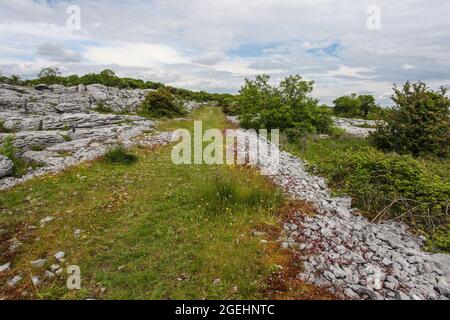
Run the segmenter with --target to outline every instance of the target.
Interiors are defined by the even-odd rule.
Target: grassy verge
[[[273,246],[269,235],[255,236],[253,230],[277,229],[280,224],[275,213],[283,204],[283,200],[275,188],[255,171],[243,167],[194,165],[175,166],[171,160],[171,145],[151,151],[139,148],[130,151],[137,157],[137,162],[124,164],[104,161],[87,163],[58,175],[37,178],[0,195],[0,253],[0,265],[11,261],[11,270],[0,274],[0,298],[23,298],[82,299],[90,297],[98,299],[261,299],[266,279],[274,268],[274,257],[269,253]],[[66,253],[65,261],[60,266],[77,265],[81,267],[82,291],[69,291],[65,285],[67,274],[44,280],[44,269],[33,269],[29,261],[45,258],[47,268],[57,262],[53,256],[58,250]],[[212,127],[223,128],[226,123],[219,109],[205,108],[196,112],[191,118],[203,120],[204,129]],[[192,130],[192,121],[170,121],[162,125],[163,129],[184,127]],[[7,289],[6,282],[19,273],[24,279],[14,290]],[[14,238],[23,243],[14,254],[8,249]],[[36,288],[31,284],[31,275],[38,275],[44,282]],[[42,227],[39,220],[50,216],[55,219]]]
[[[354,205],[361,209],[368,218],[375,221],[386,219],[397,219],[407,223],[418,233],[425,235],[429,238],[427,248],[431,251],[439,251],[450,252],[450,234],[448,210],[450,190],[450,182],[448,174],[450,167],[448,160],[433,158],[414,158],[408,155],[400,155],[393,153],[383,153],[369,146],[367,139],[356,138],[345,135],[341,135],[325,139],[307,139],[294,143],[286,143],[285,148],[289,151],[308,161],[312,172],[326,177],[335,192],[351,194],[354,199]]]

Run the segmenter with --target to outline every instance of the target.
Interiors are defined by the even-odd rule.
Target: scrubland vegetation
[[[255,170],[239,166],[174,165],[170,158],[171,146],[150,150],[137,147],[129,151],[120,146],[111,150],[101,159],[68,170],[59,175],[38,178],[3,193],[0,199],[0,227],[9,235],[15,233],[24,246],[12,257],[15,268],[28,270],[30,261],[60,250],[67,252],[70,263],[80,265],[83,271],[84,289],[75,293],[67,290],[60,278],[49,281],[38,291],[26,280],[16,291],[3,293],[6,297],[59,298],[210,299],[243,299],[266,298],[267,280],[284,258],[274,248],[273,230],[280,228],[279,214],[287,203],[281,192]],[[335,193],[352,195],[355,207],[371,220],[397,219],[408,224],[412,231],[427,236],[427,250],[450,252],[449,198],[450,194],[449,131],[449,102],[445,90],[431,91],[424,83],[406,84],[401,88],[395,88],[393,96],[394,107],[386,109],[377,106],[373,97],[352,95],[335,99],[333,108],[323,105],[311,96],[314,83],[297,76],[287,77],[275,86],[269,84],[269,77],[264,75],[246,81],[238,95],[218,95],[173,88],[155,83],[117,77],[114,73],[107,70],[95,75],[62,77],[53,68],[42,71],[38,80],[22,81],[14,77],[0,79],[4,82],[29,85],[40,83],[69,85],[97,83],[122,88],[154,88],[142,103],[139,113],[152,118],[184,116],[189,119],[165,120],[159,125],[160,130],[192,129],[193,120],[203,120],[203,130],[210,128],[224,129],[227,125],[220,108],[206,107],[186,116],[177,100],[184,99],[210,102],[221,107],[226,114],[239,115],[244,128],[282,129],[283,147],[308,162],[309,170],[326,178]],[[382,120],[369,138],[355,138],[334,127],[333,116],[340,116]],[[14,160],[15,170],[23,170],[31,164],[19,164],[11,139],[6,139],[0,147],[0,153]],[[48,215],[59,217],[45,228],[32,228]],[[74,237],[74,230],[81,230],[81,237]],[[98,111],[110,112],[100,105]],[[8,274],[0,277],[4,283]]]
[[[280,128],[286,139],[285,147],[309,162],[312,170],[326,177],[337,192],[351,194],[354,198],[354,204],[373,220],[396,219],[406,222],[417,232],[429,237],[429,250],[450,251],[449,214],[450,184],[449,176],[450,164],[448,160],[450,140],[449,100],[444,89],[438,92],[430,90],[422,83],[411,84],[407,83],[401,88],[395,88],[392,99],[395,104],[393,108],[380,110],[372,96],[345,96],[335,100],[333,110],[319,106],[317,101],[309,97],[313,83],[304,81],[298,76],[286,78],[277,88],[269,85],[267,76],[260,76],[253,80],[247,80],[240,92],[239,105],[241,125],[247,128]],[[377,129],[368,139],[354,138],[333,127],[331,119],[332,113],[339,116],[380,119]],[[318,138],[314,133],[326,133],[330,135],[327,139]]]
[[[449,177],[450,165],[448,158],[450,143],[449,100],[444,89],[438,92],[430,90],[422,83],[411,84],[407,83],[401,88],[395,87],[393,96],[394,108],[383,109],[375,104],[374,96],[367,95],[355,95],[345,96],[335,99],[333,109],[318,105],[318,101],[309,96],[313,88],[313,81],[303,81],[300,76],[292,76],[285,79],[277,87],[269,86],[269,76],[262,75],[253,80],[247,80],[239,95],[239,109],[241,125],[247,128],[280,128],[285,138],[285,147],[310,163],[311,169],[326,177],[337,192],[351,194],[354,198],[354,205],[360,208],[371,220],[396,219],[406,222],[417,232],[430,237],[429,250],[450,251],[449,215],[450,183]],[[333,127],[331,115],[380,120],[375,132],[367,139],[350,137],[340,130]],[[316,137],[315,133],[326,133],[330,136],[325,139]]]

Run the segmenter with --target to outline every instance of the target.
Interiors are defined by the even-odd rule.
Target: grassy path
[[[274,229],[278,224],[275,212],[284,203],[276,189],[255,171],[238,167],[195,165],[176,166],[170,161],[171,145],[154,150],[136,149],[132,151],[140,158],[137,163],[129,166],[108,164],[100,161],[85,164],[58,175],[36,179],[9,191],[0,193],[0,265],[11,261],[11,270],[0,274],[0,298],[45,298],[66,299],[70,298],[123,299],[207,299],[221,298],[246,299],[260,298],[267,277],[274,268],[276,257],[266,252],[274,245],[262,243],[261,238],[253,235],[252,230]],[[47,259],[46,268],[57,262],[53,256],[58,250],[67,253],[62,266],[77,265],[81,268],[82,290],[70,292],[66,287],[67,274],[45,280],[44,269],[32,269],[30,260]],[[225,128],[225,120],[221,112],[214,108],[203,108],[192,116],[203,121],[203,128]],[[192,121],[172,121],[162,124],[162,129],[187,128],[192,129]],[[6,282],[19,273],[24,278],[15,289],[7,289]],[[8,250],[13,237],[23,243],[14,254]],[[32,285],[31,274],[39,276],[44,282],[36,288]],[[40,227],[39,221],[48,216],[56,218],[44,227]],[[79,236],[73,235],[76,229],[82,230]]]

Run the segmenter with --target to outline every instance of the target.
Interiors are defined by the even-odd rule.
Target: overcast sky
[[[4,75],[17,74],[25,78],[35,77],[40,68],[51,66],[59,67],[64,74],[81,74],[111,68],[119,75],[157,81],[184,88],[214,92],[237,92],[245,79],[266,72],[276,81],[289,74],[299,74],[309,80],[316,80],[314,95],[326,104],[339,96],[353,92],[374,94],[380,103],[389,104],[393,84],[422,80],[434,89],[440,86],[450,87],[450,1],[446,0],[338,0],[213,0],[131,0],[127,1],[99,0],[62,1],[54,0],[0,0],[0,73]],[[71,4],[80,7],[81,30],[72,30],[67,25],[67,20],[74,22],[67,10]],[[381,9],[380,29],[368,29],[366,20],[376,17],[366,11],[372,4]]]

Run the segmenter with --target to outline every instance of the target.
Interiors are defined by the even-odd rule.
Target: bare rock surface
[[[397,222],[372,223],[358,214],[357,210],[351,208],[351,199],[344,197],[339,198],[333,197],[323,178],[311,175],[306,171],[304,162],[287,152],[280,152],[278,163],[271,156],[260,156],[257,166],[265,172],[271,173],[271,177],[291,198],[311,202],[317,209],[316,216],[309,216],[301,212],[296,213],[292,219],[284,225],[284,230],[279,239],[281,247],[299,252],[304,268],[297,278],[315,285],[326,288],[339,296],[356,299],[449,299],[450,254],[432,254],[421,251],[423,240],[409,233],[406,226]],[[238,130],[238,137],[267,145],[267,141],[246,130]],[[241,146],[239,153],[248,153],[248,150]],[[269,143],[271,150],[276,148]]]
[[[21,87],[4,84],[0,84],[0,111],[6,111],[27,112],[35,114],[47,115],[51,113],[85,113],[96,108],[100,105],[109,109],[113,112],[130,112],[135,111],[148,92],[153,91],[149,89],[125,89],[111,88],[97,84],[85,86],[81,85],[73,87],[66,87],[59,85],[38,85],[33,88],[29,87]]]
[[[360,119],[342,118],[333,118],[335,126],[339,128],[343,129],[350,135],[363,138],[368,137],[370,133],[375,131],[375,126],[377,125],[377,121]],[[227,116],[228,119],[232,124],[239,125],[240,121],[238,116]],[[326,135],[317,135],[324,138],[329,137]]]
[[[13,173],[13,162],[8,158],[6,156],[0,155],[0,178],[6,177],[12,175]]]
[[[375,131],[375,128],[378,122],[378,121],[360,119],[342,118],[334,118],[335,126],[345,130],[349,135],[360,137],[368,137],[370,133]]]
[[[67,142],[55,145],[45,150],[39,151],[27,151],[21,156],[25,159],[31,162],[41,164],[42,166],[19,178],[13,177],[8,177],[0,180],[0,190],[8,189],[26,181],[45,174],[61,172],[68,167],[79,164],[85,161],[93,160],[98,158],[105,154],[109,149],[119,144],[119,143],[129,147],[139,144],[152,147],[168,144],[175,141],[179,138],[176,134],[169,132],[153,133],[140,135],[131,140],[110,139],[108,140],[98,140],[94,138],[89,138]]]
[[[108,149],[120,144],[130,147],[139,143],[151,146],[170,143],[175,139],[173,133],[165,133],[159,134],[154,132],[156,122],[136,115],[126,114],[105,114],[95,112],[97,106],[101,105],[104,109],[120,113],[134,112],[150,90],[124,90],[97,85],[71,87],[69,88],[59,85],[39,85],[34,88],[5,85],[0,84],[0,121],[8,133],[0,133],[0,144],[4,143],[7,138],[11,139],[16,151],[16,155],[30,164],[29,172],[21,177],[12,177],[13,171],[13,164],[10,159],[0,155],[0,190],[8,189],[18,184],[43,174],[59,172],[70,166],[78,164],[84,161],[96,159],[106,153]],[[192,110],[202,105],[195,102],[188,102],[186,108]]]
[[[149,89],[121,89],[95,84],[86,86],[82,85],[71,87],[65,87],[61,85],[39,85],[34,88],[0,84],[0,112],[12,112],[27,113],[46,116],[50,114],[67,114],[88,113],[94,111],[100,107],[104,110],[108,110],[112,113],[126,113],[135,112],[148,93],[155,90]],[[185,109],[189,112],[201,106],[201,104],[187,100],[184,104]]]

